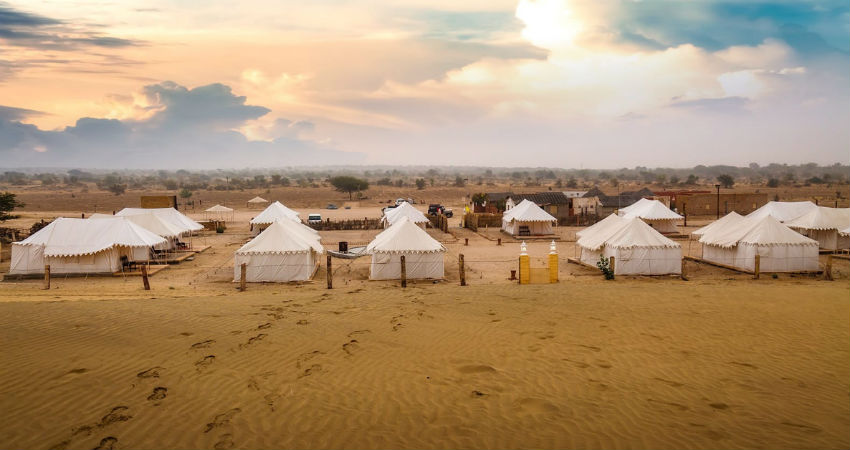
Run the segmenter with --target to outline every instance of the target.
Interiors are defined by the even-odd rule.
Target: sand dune
[[[553,286],[481,285],[465,287],[416,283],[404,291],[390,283],[326,290],[318,286],[264,286],[241,293],[171,298],[167,290],[152,291],[144,298],[68,302],[13,302],[0,304],[3,350],[0,354],[0,446],[19,448],[517,448],[845,448],[849,445],[850,313],[847,284],[813,281],[728,283],[667,281],[622,280],[611,284],[579,278]]]

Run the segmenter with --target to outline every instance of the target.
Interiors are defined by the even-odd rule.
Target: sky
[[[196,169],[285,167],[304,165],[453,165],[581,168],[686,167],[701,164],[848,163],[850,144],[850,5],[847,1],[557,0],[415,0],[388,2],[373,0],[247,1],[85,0],[0,1],[0,167],[51,167]]]

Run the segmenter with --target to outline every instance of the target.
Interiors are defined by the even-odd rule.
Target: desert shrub
[[[609,260],[603,255],[600,255],[600,260],[597,262],[597,266],[603,274],[606,280],[614,280],[614,270],[610,266]]]

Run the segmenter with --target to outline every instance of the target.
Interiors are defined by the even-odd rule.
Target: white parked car
[[[309,214],[308,217],[308,224],[317,224],[322,223],[323,220],[321,215],[319,214]]]

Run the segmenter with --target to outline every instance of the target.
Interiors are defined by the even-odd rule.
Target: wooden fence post
[[[616,261],[614,256],[610,256],[609,259],[609,267],[611,271],[611,272],[615,274],[615,267]]]
[[[760,255],[755,255],[754,264],[754,274],[753,279],[759,279],[760,275]]]
[[[244,292],[246,289],[247,268],[247,264],[243,262],[240,266],[240,291]]]
[[[824,279],[827,280],[831,281],[833,280],[832,271],[832,265],[833,259],[832,255],[828,255],[827,260],[824,271]]]
[[[459,267],[460,285],[462,286],[466,286],[464,256],[463,254],[459,254]]]
[[[465,241],[464,246],[468,246],[469,239],[467,238],[465,238]]]
[[[144,290],[150,290],[150,286],[148,276],[148,267],[145,263],[140,266],[143,282]]]
[[[501,238],[498,238],[497,241],[497,246],[501,246]]]
[[[44,270],[44,285],[43,289],[48,290],[50,289],[50,265],[45,265]]]
[[[332,276],[332,257],[328,252],[327,256],[326,267],[327,289],[332,289],[333,287]]]
[[[400,258],[401,283],[401,288],[406,288],[407,284],[406,264],[405,257],[404,255],[401,255]]]

